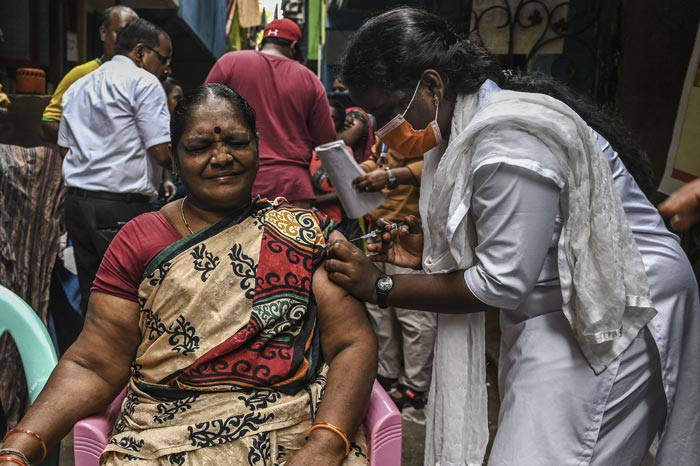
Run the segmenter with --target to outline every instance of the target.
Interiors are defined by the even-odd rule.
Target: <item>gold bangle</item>
[[[30,465],[30,462],[26,456],[23,452],[17,449],[13,448],[4,448],[0,449],[0,456],[15,456],[22,460],[26,465]]]
[[[4,455],[6,456],[0,456],[0,461],[8,461],[16,464],[20,466],[30,466],[29,463],[25,463],[20,459],[15,457]]]
[[[40,442],[42,450],[42,456],[38,463],[42,462],[46,459],[47,455],[47,447],[45,442],[40,435],[30,430],[21,428],[14,428],[7,432],[5,436],[3,441],[12,434],[21,433],[28,435],[33,437]]]
[[[347,436],[341,429],[336,426],[326,422],[317,422],[312,425],[309,431],[309,434],[316,429],[326,429],[331,431],[338,435],[343,441],[345,445],[345,450],[344,457],[348,456],[350,449],[350,442]]]

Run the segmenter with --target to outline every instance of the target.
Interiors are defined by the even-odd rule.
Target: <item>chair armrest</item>
[[[371,465],[392,466],[400,466],[402,458],[402,417],[396,406],[389,396],[379,383],[375,380],[365,420],[365,425],[369,435],[370,451],[369,457]]]
[[[110,405],[104,413],[97,415],[90,416],[79,421],[73,426],[74,444],[74,450],[75,466],[99,466],[99,459],[107,444],[107,440],[111,434],[114,422],[121,408],[122,402],[126,394],[127,389],[126,386]]]

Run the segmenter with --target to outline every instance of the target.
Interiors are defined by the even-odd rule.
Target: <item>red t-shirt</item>
[[[164,249],[183,237],[168,221],[160,212],[149,212],[135,218],[123,226],[111,243],[103,258],[93,283],[92,291],[98,291],[132,301],[138,302],[138,290],[142,280],[144,270],[151,260]]]
[[[256,111],[257,127],[260,137],[260,169],[252,192],[270,199],[281,195],[291,201],[315,198],[309,168],[313,149],[318,145],[335,140],[336,136],[324,87],[319,80],[310,70],[293,60],[249,50],[227,53],[219,59],[204,82],[224,84],[240,93]]]

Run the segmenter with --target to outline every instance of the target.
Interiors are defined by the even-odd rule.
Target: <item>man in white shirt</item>
[[[169,115],[166,96],[159,79],[170,65],[171,41],[165,32],[143,19],[137,19],[119,33],[115,49],[116,55],[108,62],[73,84],[63,97],[63,113],[60,124],[58,142],[61,154],[64,158],[62,171],[67,190],[65,205],[65,221],[69,236],[73,242],[82,298],[82,309],[85,316],[92,283],[105,251],[120,228],[131,219],[150,210],[150,202],[156,198],[162,170],[158,165],[169,166]]]

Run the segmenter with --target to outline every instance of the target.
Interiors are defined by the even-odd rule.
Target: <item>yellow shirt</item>
[[[64,94],[74,82],[86,75],[97,69],[102,63],[101,59],[97,58],[75,67],[68,72],[59,83],[54,92],[49,103],[45,109],[42,118],[45,121],[59,122],[62,114],[62,99]]]

